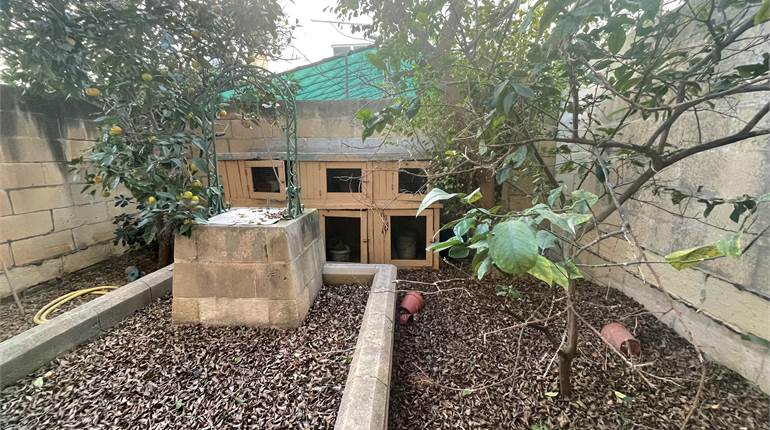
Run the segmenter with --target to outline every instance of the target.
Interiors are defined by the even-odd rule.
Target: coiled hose
[[[33,318],[33,322],[37,324],[42,324],[48,321],[48,317],[51,313],[64,304],[80,296],[88,294],[99,295],[103,295],[114,289],[119,288],[116,286],[100,286],[98,287],[94,287],[76,290],[63,295],[51,301],[40,309]]]

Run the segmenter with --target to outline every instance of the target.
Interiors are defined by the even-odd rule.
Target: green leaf
[[[622,28],[612,31],[607,40],[608,47],[609,51],[613,54],[617,54],[621,50],[625,43],[626,39],[626,35]]]
[[[665,256],[666,261],[668,261],[671,266],[678,270],[694,267],[703,260],[722,256],[723,255],[717,246],[713,245],[708,245],[706,246],[691,248],[673,252]]]
[[[516,83],[511,83],[511,86],[514,92],[520,96],[527,98],[531,98],[535,96],[535,92],[529,87],[528,86]]]
[[[526,159],[528,152],[527,146],[520,146],[516,151],[507,157],[505,163],[512,165],[513,168],[517,168],[521,166]]]
[[[559,393],[557,392],[552,391],[548,391],[544,393],[545,395],[545,396],[553,398],[554,397],[558,396]]]
[[[552,247],[556,244],[557,238],[550,232],[546,230],[539,230],[536,235],[538,247],[542,252]]]
[[[463,245],[456,245],[451,247],[448,254],[451,258],[462,259],[468,257],[470,252],[469,248]]]
[[[544,282],[550,286],[554,285],[553,284],[553,264],[545,257],[538,255],[536,265],[529,269],[527,273]]]
[[[471,389],[466,388],[461,391],[461,395],[462,397],[466,397],[472,395],[474,391]]]
[[[437,252],[444,250],[463,243],[461,239],[455,236],[443,242],[437,242],[429,245],[425,250]]]
[[[758,25],[770,19],[770,0],[763,0],[762,4],[754,17],[754,26]]]
[[[510,164],[506,164],[497,171],[495,177],[497,184],[502,184],[508,180],[513,170],[513,168]]]
[[[553,207],[554,205],[561,195],[563,186],[559,186],[559,187],[552,189],[549,193],[547,200],[549,206]]]
[[[554,264],[553,271],[553,282],[558,285],[565,289],[567,289],[569,285],[568,270],[560,264]]]
[[[497,224],[493,229],[490,241],[489,248],[490,255],[495,264],[503,271],[510,274],[518,274],[525,273],[537,263],[538,249],[536,237],[529,225],[520,220],[512,220]]]
[[[498,296],[505,297],[513,301],[521,299],[523,295],[520,291],[511,285],[497,285],[496,290],[496,295]]]
[[[33,380],[32,385],[37,388],[39,388],[43,387],[44,383],[44,379],[41,375],[41,377],[37,377],[37,378]]]
[[[175,410],[181,410],[183,406],[183,402],[181,400],[177,399],[175,402]]]
[[[592,219],[593,215],[589,213],[584,214],[573,214],[568,216],[566,220],[568,226],[571,232],[574,234],[576,233],[575,227],[576,227],[585,223]]]
[[[483,279],[484,276],[491,270],[493,262],[491,258],[488,254],[488,250],[484,249],[484,250],[477,252],[474,256],[472,264],[472,268],[476,275],[479,280]]]
[[[479,187],[472,192],[466,196],[462,199],[465,203],[472,204],[479,200],[483,197]]]
[[[438,188],[434,188],[425,196],[420,205],[417,211],[416,215],[418,215],[424,210],[433,204],[437,202],[450,199],[460,195],[459,193],[448,193]]]
[[[733,257],[737,257],[741,256],[742,252],[741,243],[741,233],[734,233],[725,238],[722,239],[715,244],[721,254],[725,256]]]
[[[474,227],[475,223],[475,218],[464,218],[457,223],[453,229],[456,237],[461,238],[472,228]]]

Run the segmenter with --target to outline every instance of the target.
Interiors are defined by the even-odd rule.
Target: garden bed
[[[506,281],[485,281],[481,286],[462,281],[439,284],[443,292],[425,295],[425,307],[415,323],[397,327],[389,426],[394,429],[423,428],[577,428],[581,429],[618,428],[679,428],[690,409],[699,384],[701,369],[694,348],[632,300],[617,291],[582,282],[578,286],[579,297],[578,312],[596,328],[618,319],[635,331],[642,345],[642,369],[656,388],[649,387],[636,372],[619,360],[585,324],[581,325],[578,357],[573,363],[575,393],[569,401],[558,396],[558,362],[553,360],[555,349],[540,331],[532,329],[506,329],[529,317],[537,307],[546,316],[553,301],[563,297],[562,290],[545,286],[530,278],[520,278],[513,285],[524,295],[507,309],[504,299],[495,294],[495,286]],[[703,399],[690,418],[687,428],[715,429],[768,428],[768,396],[733,372],[714,363],[707,363]],[[440,273],[426,270],[399,271],[399,278],[426,282],[466,276],[450,268]],[[436,291],[435,286],[401,283],[398,288]],[[563,325],[562,318],[555,318],[550,329],[560,338]],[[558,301],[552,308],[556,312],[563,306]]]
[[[144,251],[134,251],[112,258],[89,267],[40,284],[32,287],[22,292],[21,299],[27,316],[22,316],[11,297],[4,298],[0,304],[0,342],[16,335],[35,326],[33,318],[36,312],[51,301],[69,292],[81,289],[105,285],[121,286],[129,282],[125,270],[128,266],[137,266],[142,272],[151,273],[159,268],[156,257],[152,252]],[[49,318],[59,315],[97,297],[93,295],[84,295],[64,304],[55,311]]]
[[[103,337],[62,356],[12,386],[5,388],[0,395],[0,414],[3,418],[3,428],[92,428],[96,427],[207,428],[247,427],[260,428],[331,428],[334,424],[370,287],[355,285],[323,286],[307,318],[301,327],[291,331],[263,328],[239,328],[188,326],[173,326],[170,321],[170,297],[158,301],[126,320]]]

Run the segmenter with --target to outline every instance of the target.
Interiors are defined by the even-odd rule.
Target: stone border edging
[[[49,322],[36,326],[0,343],[0,388],[10,385],[53,359],[62,353],[97,336],[117,324],[136,311],[148,305],[154,300],[171,293],[173,264],[162,268],[128,284],[53,318]]]
[[[395,283],[397,271],[395,266],[384,264],[364,264],[326,263],[323,270],[324,283],[332,284],[349,283],[371,283],[370,291],[360,328],[342,399],[335,424],[335,430],[381,430],[387,429],[389,397],[394,336],[396,301],[397,297]]]

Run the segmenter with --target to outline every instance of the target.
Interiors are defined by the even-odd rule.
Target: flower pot
[[[332,261],[341,262],[346,262],[350,261],[350,257],[351,251],[350,247],[346,245],[344,249],[330,249],[331,259]]]
[[[396,249],[397,259],[408,260],[412,260],[416,258],[417,243],[416,236],[415,232],[406,232],[396,238]]]
[[[601,335],[604,340],[615,348],[616,350],[629,357],[639,357],[641,354],[641,347],[640,343],[621,323],[614,322],[604,326],[601,330]]]
[[[414,291],[408,291],[402,299],[399,307],[401,311],[401,315],[399,317],[399,321],[402,325],[408,323],[412,316],[421,310],[424,305],[424,300],[421,293]]]

